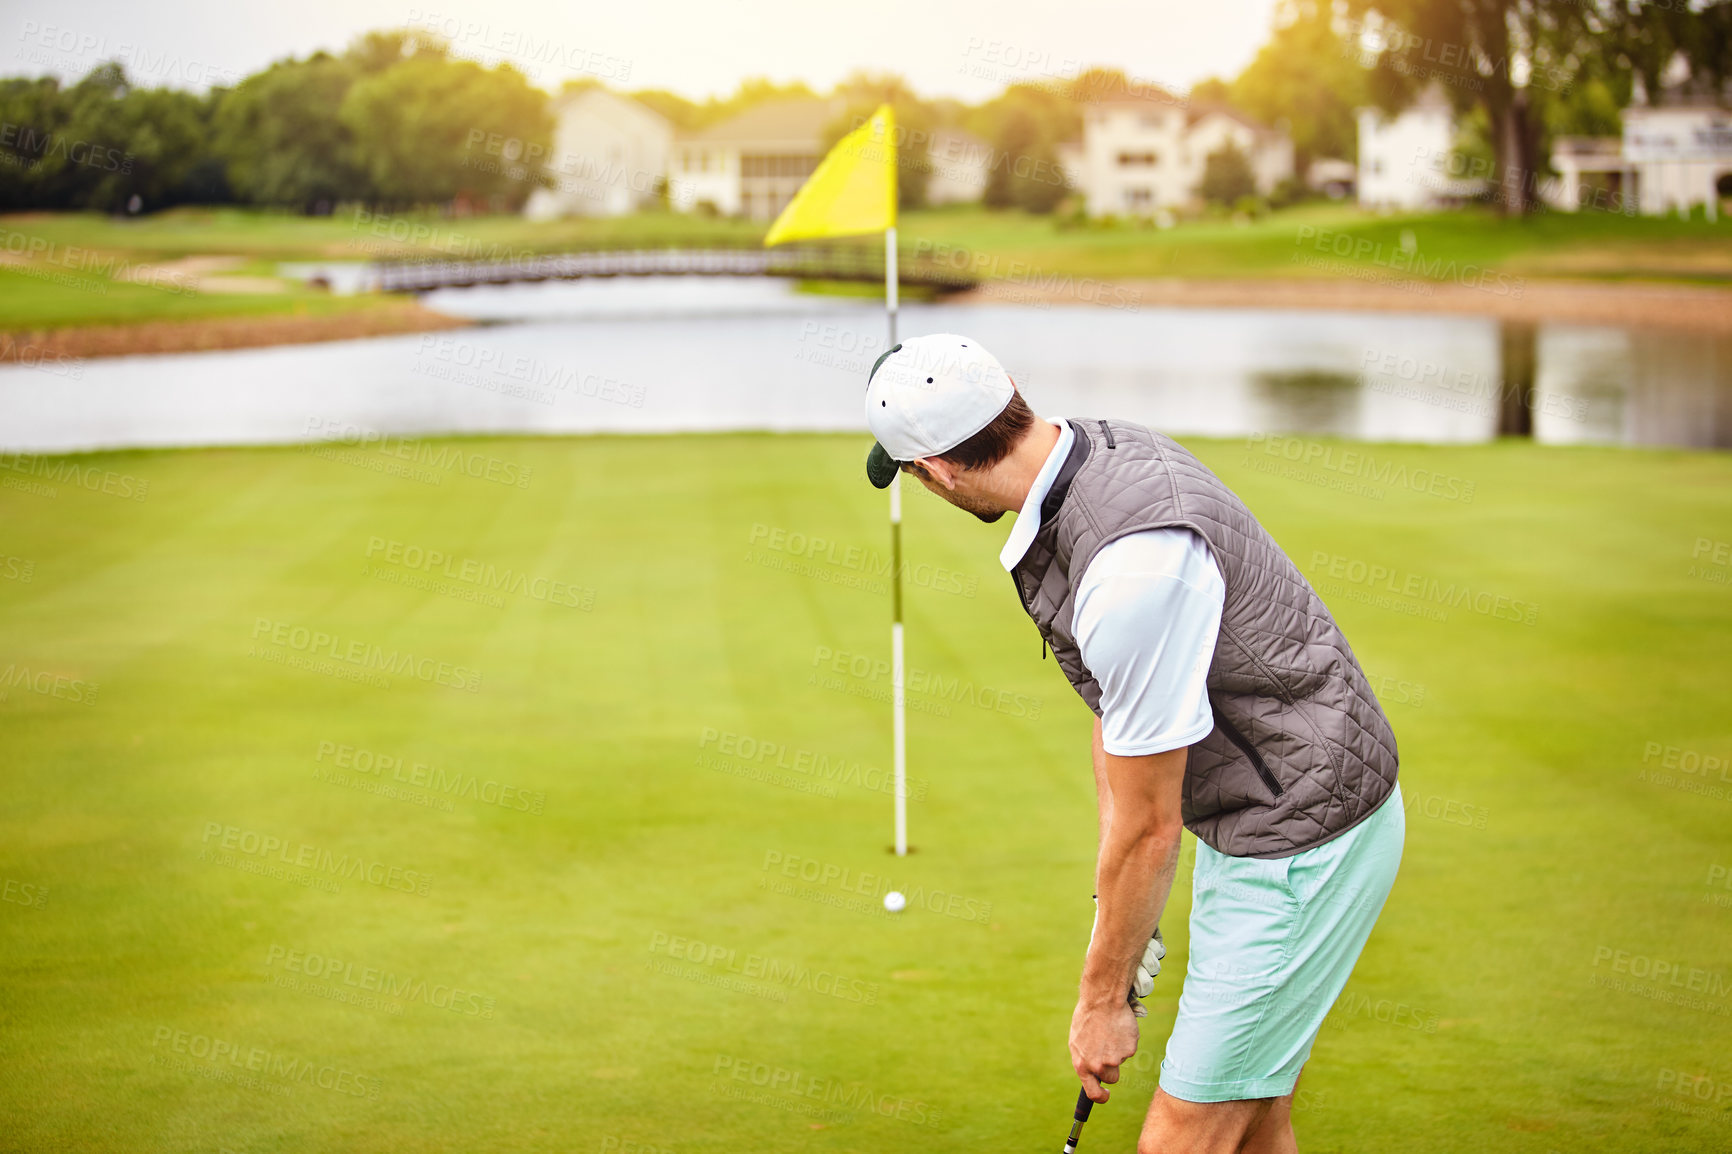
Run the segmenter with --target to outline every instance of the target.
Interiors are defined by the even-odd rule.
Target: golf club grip
[[[1075,1154],[1083,1125],[1089,1116],[1093,1103],[1088,1097],[1085,1090],[1080,1090],[1074,1114],[1074,1120],[1063,1149],[1063,1154]]]

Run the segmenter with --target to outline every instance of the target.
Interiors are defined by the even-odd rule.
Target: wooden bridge
[[[765,276],[816,280],[882,283],[884,279],[884,252],[882,247],[789,245],[770,249],[653,249],[514,256],[506,259],[376,262],[372,269],[372,287],[388,292],[425,292],[441,288],[601,277],[690,275],[709,276]],[[954,290],[972,288],[979,281],[969,270],[930,260],[919,260],[898,252],[898,283]]]

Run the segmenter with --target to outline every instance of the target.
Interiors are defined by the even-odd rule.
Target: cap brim
[[[873,486],[879,489],[887,488],[895,479],[900,467],[898,462],[892,458],[882,446],[875,442],[867,458],[866,469],[868,478]]]

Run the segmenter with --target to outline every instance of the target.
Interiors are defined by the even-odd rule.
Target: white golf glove
[[[1157,926],[1134,973],[1133,986],[1133,993],[1136,998],[1146,997],[1153,991],[1154,979],[1161,973],[1161,961],[1166,953],[1159,927]]]
[[[1161,962],[1166,952],[1158,925],[1134,971],[1132,988],[1129,992],[1128,1000],[1136,1017],[1146,1017],[1147,1011],[1140,1000],[1152,993],[1155,978],[1161,971]],[[1098,924],[1098,898],[1095,923],[1091,925],[1090,947],[1093,941],[1095,929]]]

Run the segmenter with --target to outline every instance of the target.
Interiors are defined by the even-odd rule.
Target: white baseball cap
[[[894,480],[900,462],[943,455],[985,428],[1004,410],[1015,394],[1015,386],[999,362],[972,338],[953,334],[937,334],[912,338],[893,347],[876,361],[869,376],[865,403],[867,423],[877,442],[868,457],[867,472],[874,487],[885,488]]]

